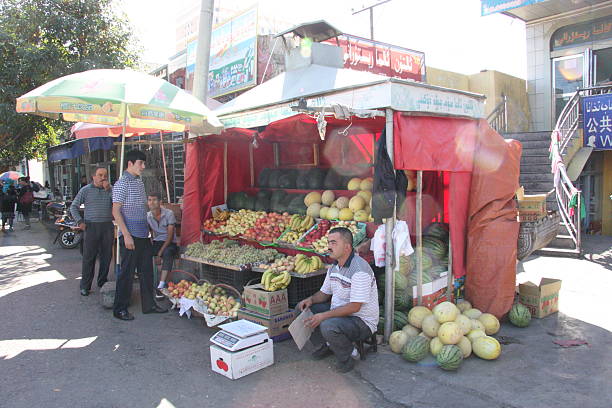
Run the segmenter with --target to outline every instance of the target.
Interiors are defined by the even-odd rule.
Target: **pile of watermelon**
[[[419,362],[430,354],[434,356],[439,367],[444,370],[455,371],[461,366],[462,361],[473,354],[485,360],[495,360],[501,355],[501,344],[492,336],[500,330],[500,323],[496,317],[472,307],[469,302],[462,300],[456,305],[450,302],[443,302],[437,305],[432,309],[422,306],[413,307],[407,315],[408,324],[392,333],[389,342],[392,351],[401,355],[408,362]],[[527,310],[530,319],[529,311],[523,305],[515,305],[510,313],[511,321],[518,326],[528,324],[524,311]]]

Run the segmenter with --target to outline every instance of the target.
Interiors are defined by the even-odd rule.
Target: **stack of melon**
[[[431,310],[423,306],[413,307],[408,314],[408,324],[391,335],[389,342],[392,351],[401,354],[404,359],[411,362],[418,362],[424,358],[430,353],[435,356],[438,364],[442,369],[452,371],[458,369],[462,361],[473,353],[484,360],[493,360],[498,358],[501,352],[501,347],[498,341],[491,336],[499,331],[500,324],[496,317],[488,313],[484,313],[472,307],[468,301],[461,301],[456,305],[450,302],[443,302],[437,305]]]
[[[332,190],[327,190],[322,193],[316,192],[312,192],[306,195],[304,199],[304,203],[307,207],[306,214],[316,218],[329,219],[327,220],[356,221],[365,222],[372,221],[371,214],[371,199],[372,195],[371,191],[372,185],[371,178],[364,179],[354,178],[349,182],[349,190],[359,190],[356,195],[351,198],[342,196],[337,198]],[[360,187],[355,188],[356,184]]]

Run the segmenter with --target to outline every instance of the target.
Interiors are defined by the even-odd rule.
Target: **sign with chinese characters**
[[[546,0],[481,0],[481,15],[484,16],[492,14],[506,11],[512,9],[529,5],[534,4],[545,1]]]
[[[348,69],[371,72],[375,74],[402,79],[410,79],[421,82],[424,81],[425,69],[425,54],[421,52],[405,48],[379,42],[347,34],[344,34],[336,38],[325,41],[325,43],[341,47],[344,55],[344,67]]]
[[[604,94],[600,95],[590,96],[583,98],[583,112],[584,134],[584,146],[592,147],[597,150],[612,150],[612,94]]]
[[[612,38],[612,15],[602,17],[588,22],[575,24],[563,27],[555,31],[551,38],[551,49],[556,50],[571,47],[585,43],[591,43],[595,41],[606,40]]]
[[[210,97],[216,97],[256,85],[257,77],[257,26],[258,8],[254,8],[213,29],[211,36],[210,61],[209,65],[208,92]]]

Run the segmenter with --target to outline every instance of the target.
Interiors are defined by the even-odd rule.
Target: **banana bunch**
[[[224,211],[217,208],[214,212],[213,215],[213,219],[216,221],[227,221],[230,217],[230,212],[228,211]]]
[[[271,292],[279,290],[284,289],[288,286],[291,281],[291,276],[289,271],[278,272],[271,268],[268,268],[263,274],[261,280],[261,284],[265,290]]]
[[[299,232],[293,231],[289,231],[283,236],[282,240],[285,242],[291,243],[292,244],[296,244],[299,239],[301,235]]]
[[[314,256],[310,257],[303,254],[297,254],[295,260],[295,265],[294,269],[296,273],[302,274],[306,274],[314,272],[320,269],[323,265],[322,261],[318,256]]]
[[[323,254],[328,252],[328,235],[324,236],[318,240],[313,242],[312,245],[315,250],[317,253],[321,253]]]
[[[299,232],[304,232],[311,228],[314,224],[314,219],[310,216],[303,216],[303,217],[298,214],[294,214],[291,218],[289,223],[289,227],[292,231]]]

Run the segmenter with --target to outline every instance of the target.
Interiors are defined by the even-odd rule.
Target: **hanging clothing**
[[[385,234],[386,228],[385,224],[381,224],[376,230],[370,244],[370,248],[374,254],[374,258],[375,266],[380,267],[385,267],[385,257],[386,245]]]
[[[397,208],[401,208],[405,200],[408,183],[407,179],[403,171],[395,171],[394,167],[389,157],[386,146],[386,132],[384,129],[377,143],[375,166],[374,171],[372,207],[372,215],[376,223],[381,223],[383,218],[388,218],[393,217],[395,203]]]
[[[411,243],[408,225],[405,221],[396,221],[392,236],[393,240],[395,261],[395,271],[399,271],[400,265],[400,256],[408,256],[415,252],[411,244]]]

